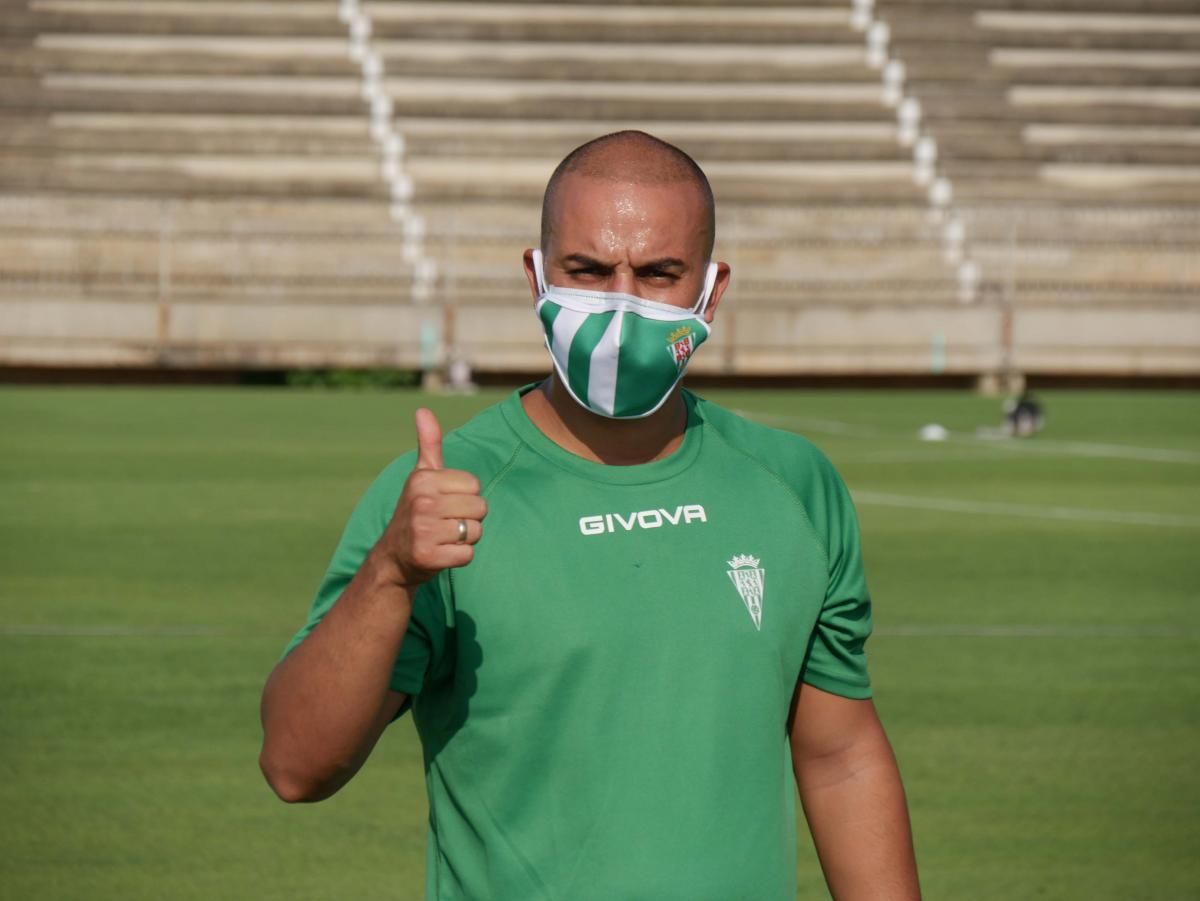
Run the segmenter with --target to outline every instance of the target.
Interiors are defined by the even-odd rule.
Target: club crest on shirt
[[[746,607],[757,630],[761,631],[765,570],[760,567],[760,559],[748,554],[736,555],[727,562],[730,567],[727,573]]]
[[[667,337],[668,346],[667,350],[672,356],[678,369],[682,369],[687,363],[695,348],[694,336],[690,326],[684,325],[670,332]]]

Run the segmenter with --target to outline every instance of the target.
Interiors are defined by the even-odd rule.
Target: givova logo
[[[630,512],[627,516],[620,513],[612,513],[587,516],[579,518],[579,529],[583,535],[596,535],[616,532],[617,530],[631,531],[635,529],[650,529],[696,522],[707,522],[704,506],[697,504],[676,506],[672,511],[664,508]]]

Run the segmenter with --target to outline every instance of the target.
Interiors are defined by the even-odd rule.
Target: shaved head
[[[565,211],[558,208],[559,188],[564,179],[573,176],[628,184],[666,186],[678,185],[681,190],[697,192],[701,201],[704,220],[701,224],[705,242],[705,260],[711,256],[715,235],[714,198],[707,178],[694,159],[677,147],[643,132],[630,130],[605,135],[588,142],[572,151],[556,168],[547,185],[543,201],[541,224],[541,247],[546,252],[554,239],[559,218]]]

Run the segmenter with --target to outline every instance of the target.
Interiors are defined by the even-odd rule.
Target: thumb
[[[426,408],[420,408],[416,411],[415,419],[418,447],[417,469],[443,469],[442,444],[442,430],[434,413]]]

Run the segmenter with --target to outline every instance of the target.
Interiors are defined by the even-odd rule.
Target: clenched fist
[[[482,522],[487,512],[487,503],[481,496],[480,481],[469,472],[443,468],[441,427],[432,411],[421,407],[415,415],[418,444],[417,462],[406,483],[392,518],[375,550],[386,555],[398,569],[399,581],[404,587],[413,588],[432,579],[443,569],[465,566],[473,560],[473,546],[482,537]]]

